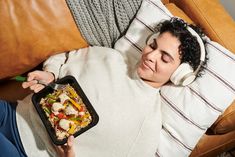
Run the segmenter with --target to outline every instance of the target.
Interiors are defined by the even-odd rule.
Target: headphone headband
[[[205,51],[205,47],[203,42],[201,38],[196,31],[191,28],[192,27],[187,26],[187,30],[194,36],[195,36],[199,44],[200,48],[201,55],[200,56],[200,60],[201,62],[205,61],[205,53],[206,55]]]

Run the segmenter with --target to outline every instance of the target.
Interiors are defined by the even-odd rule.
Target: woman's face
[[[141,59],[137,69],[137,72],[141,79],[142,79],[147,83],[152,86],[156,88],[160,87],[169,81],[170,78],[172,74],[177,68],[180,64],[180,58],[179,47],[181,43],[180,42],[177,38],[170,33],[169,32],[165,32],[161,34],[160,34],[151,44],[146,46],[143,50]]]

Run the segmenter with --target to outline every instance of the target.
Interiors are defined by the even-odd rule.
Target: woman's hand
[[[38,83],[39,81],[45,83],[43,84],[48,84],[54,81],[54,79],[55,79],[53,74],[49,72],[45,71],[39,71],[38,70],[28,73],[28,75],[27,82],[23,82],[22,85],[23,88],[29,88],[35,92],[36,93],[43,89],[44,87],[44,85]]]
[[[73,147],[74,140],[74,136],[70,136],[68,139],[67,143],[65,145],[61,146],[56,146],[57,154],[58,152],[59,157],[75,157],[74,146]]]

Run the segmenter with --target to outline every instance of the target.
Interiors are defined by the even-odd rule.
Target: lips
[[[149,69],[154,72],[155,71],[148,63],[148,62],[143,60],[142,62],[142,66],[146,69]]]

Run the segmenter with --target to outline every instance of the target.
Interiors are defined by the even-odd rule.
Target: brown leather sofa
[[[24,74],[33,69],[42,68],[38,65],[51,55],[61,52],[86,47],[87,43],[82,37],[76,26],[65,1],[66,0],[59,0],[55,1],[51,0],[24,1],[10,0],[0,1],[0,15],[1,19],[0,30],[0,69],[0,99],[4,99],[10,101],[15,101],[23,98],[30,93],[30,91],[21,87],[21,83],[10,80],[9,78],[20,74]],[[204,31],[212,40],[216,41],[234,53],[235,53],[235,22],[222,6],[218,0],[162,0],[168,9],[175,15],[181,17],[190,23],[194,23],[200,26]],[[208,157],[213,157],[225,151],[235,152],[235,100],[201,138],[190,156],[195,157],[203,156]]]

